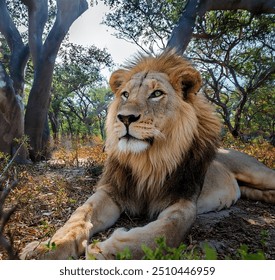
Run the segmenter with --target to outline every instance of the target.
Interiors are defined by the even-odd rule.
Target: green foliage
[[[9,161],[11,156],[8,154],[0,151],[0,157],[1,163],[1,167],[6,165],[6,163],[7,165]]]
[[[195,60],[202,73],[205,83],[203,90],[208,99],[212,102],[217,105],[217,109],[229,131],[235,136],[240,136],[243,134],[249,134],[261,131],[267,137],[274,133],[274,67],[273,69],[274,48],[271,47],[275,44],[274,33],[274,23],[273,18],[269,15],[263,15],[255,16],[246,11],[211,11],[199,20],[196,29],[196,34],[203,34],[210,39],[204,40],[198,38],[193,41],[187,51],[189,55]]]
[[[51,242],[50,239],[46,245],[45,245],[48,250],[51,251],[56,250],[57,244],[56,246],[55,242]]]
[[[251,135],[250,140],[256,139],[258,137],[262,137],[267,139],[271,134],[275,134],[275,91],[273,83],[270,82],[263,86],[253,92],[251,92],[249,100],[246,103],[244,110],[243,117],[241,121],[241,126],[243,134]],[[251,134],[251,131],[255,133]]]
[[[186,245],[182,243],[179,247],[175,248],[169,247],[166,243],[165,238],[161,237],[155,239],[156,247],[153,249],[148,247],[144,245],[141,246],[144,254],[143,259],[146,260],[218,260],[217,250],[206,242],[202,244],[201,249],[197,248],[192,250],[188,249]],[[264,260],[265,256],[263,251],[259,250],[255,253],[249,252],[249,248],[247,245],[241,244],[239,248],[236,253],[236,257],[229,256],[225,258],[228,259],[254,260]],[[131,260],[131,253],[128,247],[125,250],[117,254],[116,259],[121,260]]]
[[[207,260],[217,260],[217,252],[215,248],[211,247],[208,243],[204,243],[203,246],[203,250],[205,255],[204,259]]]
[[[237,249],[239,257],[242,260],[265,260],[265,256],[263,252],[262,251],[258,251],[255,253],[250,253],[249,251],[249,247],[247,246],[248,245],[242,244],[238,250]]]
[[[177,248],[173,248],[169,247],[166,243],[165,238],[161,237],[156,239],[156,245],[157,245],[155,249],[152,249],[146,246],[147,245],[142,245],[142,249],[144,253],[144,258],[142,259],[149,260],[172,260],[189,259],[190,256],[185,253],[186,248],[186,244],[182,244]]]
[[[269,238],[269,234],[268,230],[262,230],[260,234],[261,236],[261,243],[263,247],[265,247],[268,239]]]
[[[89,247],[97,246],[95,245],[100,242],[98,239],[94,239],[91,244],[87,247],[86,248],[86,259],[89,260],[96,260],[95,256],[93,254],[89,253]]]
[[[130,250],[127,246],[123,251],[118,253],[116,257],[117,260],[130,260],[132,259],[132,255]]]
[[[23,39],[24,43],[28,43],[28,34],[27,29],[29,24],[27,14],[28,16],[28,11],[26,5],[23,4],[23,1],[19,0],[6,0],[8,9],[11,16],[15,24],[20,31]],[[50,0],[48,4],[48,19],[45,26],[45,31],[43,34],[44,39],[45,39],[50,30],[53,25],[56,15],[56,1],[52,0]]]
[[[199,260],[197,259],[213,260],[217,259],[217,253],[215,249],[211,247],[208,243],[204,243],[202,247],[202,251],[197,248],[191,249],[193,250],[188,249],[186,245],[182,243],[179,247],[175,248],[169,247],[166,243],[165,238],[161,237],[155,239],[156,246],[153,249],[143,244],[141,247],[144,254],[143,259],[146,260]],[[120,260],[128,260],[132,258],[131,252],[129,248],[125,248],[122,252],[118,253],[116,258]]]
[[[4,66],[5,70],[8,71],[9,57],[10,52],[6,41],[2,34],[0,32],[0,61]]]

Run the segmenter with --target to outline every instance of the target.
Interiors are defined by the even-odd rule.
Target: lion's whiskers
[[[154,129],[154,138],[158,140],[166,140],[166,138],[165,134],[160,131],[159,129],[155,128]]]

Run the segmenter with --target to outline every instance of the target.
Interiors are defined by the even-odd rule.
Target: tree
[[[59,128],[63,126],[63,132],[67,126],[71,134],[74,132],[76,134],[80,133],[79,129],[86,133],[91,134],[94,126],[100,125],[98,117],[106,110],[108,97],[109,90],[106,86],[105,80],[101,73],[101,69],[113,67],[113,63],[110,55],[105,49],[101,50],[93,46],[88,47],[72,44],[67,44],[61,47],[60,54],[60,61],[57,65],[54,72],[54,78],[52,88],[52,96],[50,114],[49,114],[54,137],[56,141],[59,132]]]
[[[206,34],[215,40],[204,40],[194,39],[191,44],[186,53],[196,62],[203,72],[205,84],[204,93],[209,100],[218,106],[218,110],[230,132],[235,137],[240,137],[246,129],[244,119],[249,117],[244,115],[252,111],[247,109],[248,104],[253,104],[257,98],[256,93],[266,91],[266,97],[261,93],[261,97],[264,101],[269,95],[266,89],[271,87],[274,82],[275,66],[273,62],[274,56],[274,48],[275,40],[273,31],[275,26],[273,18],[269,15],[254,16],[247,12],[243,11],[234,12],[228,11],[213,11],[206,14],[199,22],[196,27],[196,32]]]
[[[241,125],[243,133],[242,138],[247,141],[258,137],[263,138],[267,140],[275,147],[275,97],[274,82],[271,82],[267,85],[259,89],[252,93],[253,97],[248,100],[244,108],[243,118],[241,120]]]
[[[62,129],[62,133],[70,134],[72,136],[89,136],[93,135],[100,136],[103,140],[105,137],[104,128],[104,124],[107,113],[107,105],[111,99],[112,99],[113,95],[108,88],[92,88],[87,92],[77,91],[71,94],[64,99],[61,105],[59,113],[59,122]],[[51,104],[54,105],[55,101]]]
[[[9,119],[10,127],[18,126],[19,136],[25,134],[30,138],[30,156],[32,160],[40,160],[48,139],[48,135],[44,133],[46,128],[50,97],[50,91],[55,60],[61,43],[68,31],[72,23],[89,7],[85,0],[77,0],[73,1],[61,0],[56,1],[55,19],[53,25],[44,39],[44,33],[46,24],[49,17],[49,9],[47,0],[26,0],[9,2],[4,0],[0,0],[0,9],[1,13],[0,22],[0,31],[2,35],[6,40],[10,50],[9,74],[13,82],[13,88],[16,99],[18,110],[16,117],[13,116]],[[27,7],[28,13],[28,43],[24,43],[24,36],[20,34],[19,30],[12,19],[8,4],[15,5],[23,10],[22,3]],[[24,71],[30,55],[34,70],[33,82],[26,108],[25,119],[23,114],[24,80]],[[8,97],[7,92],[2,90],[2,95],[6,97],[1,99],[1,103],[2,107],[6,107],[11,102]],[[5,144],[10,146],[10,154],[12,152],[14,145],[10,140]],[[13,130],[10,130],[10,139],[14,139]],[[2,121],[8,114],[2,111]],[[53,5],[53,0],[49,2]]]

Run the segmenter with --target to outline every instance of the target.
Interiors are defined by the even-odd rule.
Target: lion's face
[[[154,72],[145,73],[141,72],[132,76],[131,79],[124,84],[116,95],[117,114],[114,126],[115,133],[119,141],[118,144],[119,151],[138,153],[143,151],[151,147],[155,141],[160,141],[164,139],[166,134],[164,130],[167,126],[168,122],[172,120],[175,110],[175,91],[168,81],[168,76],[162,73]]]
[[[168,73],[159,69],[154,69],[151,64],[149,68],[143,67],[134,71],[126,70],[119,70],[113,73],[110,80],[110,84],[112,89],[115,94],[115,99],[109,109],[107,121],[107,134],[112,146],[116,146],[120,152],[139,154],[155,146],[159,146],[169,138],[173,138],[173,133],[179,133],[179,138],[182,130],[187,138],[184,142],[190,142],[193,138],[193,134],[196,130],[197,120],[195,111],[191,103],[192,97],[196,93],[200,86],[200,75],[191,65],[182,59],[183,64],[172,73]]]

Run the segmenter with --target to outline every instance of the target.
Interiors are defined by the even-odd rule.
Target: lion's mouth
[[[154,140],[154,138],[152,137],[147,138],[143,139],[137,138],[133,136],[128,133],[123,136],[119,138],[119,140],[126,139],[124,140],[130,141],[132,140],[137,141],[141,141],[146,142],[151,145],[153,144]]]
[[[119,138],[119,140],[124,139],[129,140],[134,139],[139,140],[141,139],[136,138],[133,136],[127,133],[128,134],[126,134],[123,136]]]
[[[118,147],[120,151],[125,152],[135,153],[136,154],[144,151],[148,149],[153,143],[153,138],[140,139],[133,136],[128,133],[123,136],[119,138],[119,140]]]

